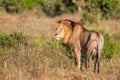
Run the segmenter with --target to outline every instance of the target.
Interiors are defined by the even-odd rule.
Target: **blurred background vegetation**
[[[101,18],[107,18],[105,19],[112,18],[116,18],[116,19],[120,18],[120,0],[0,0],[0,7],[5,9],[7,12],[12,13],[20,13],[27,10],[31,9],[37,6],[41,11],[41,8],[43,12],[49,16],[55,16],[60,15],[64,13],[73,13],[77,12],[82,9],[84,11],[83,13],[83,17],[85,20],[89,20],[93,19],[94,20],[97,16],[99,14]]]

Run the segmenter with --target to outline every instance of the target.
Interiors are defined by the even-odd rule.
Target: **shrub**
[[[83,11],[83,21],[89,20],[87,21],[92,22],[96,22],[96,19],[100,18],[101,19],[107,19],[111,18],[120,19],[120,0],[83,0],[79,1],[75,0],[74,2],[79,8],[80,6]]]
[[[83,19],[86,18],[85,20],[89,19],[87,20],[92,22],[96,21],[96,18],[98,15],[99,14],[101,18],[106,18],[104,19],[113,18],[119,19],[120,17],[120,1],[118,0],[65,0],[67,1],[63,0],[0,0],[0,7],[4,7],[7,12],[18,12],[16,13],[26,10],[31,9],[39,5],[40,5],[39,8],[41,10],[47,14],[47,16],[53,17],[54,16],[59,15],[63,13],[73,13],[78,11],[78,8],[81,8],[83,10]],[[84,16],[87,15],[87,18],[85,17]],[[92,21],[91,20],[92,18]]]
[[[116,15],[120,10],[120,6],[118,5],[120,5],[120,1],[118,0],[95,0],[93,4],[93,7],[98,8],[99,8],[102,13],[102,16],[108,18]]]
[[[114,55],[119,53],[120,51],[119,50],[120,48],[119,41],[114,38],[115,35],[118,35],[116,34],[111,35],[109,34],[104,34],[105,41],[104,44],[104,48],[102,56],[103,54],[103,58],[106,58],[111,59]]]
[[[63,13],[72,13],[77,12],[78,9],[77,8],[76,4],[71,1],[73,0],[65,0],[67,1],[61,0],[55,0],[51,1],[48,1],[44,2],[42,8],[45,13],[46,15],[47,13],[47,16],[53,17],[59,15],[61,15]]]
[[[30,9],[34,7],[43,3],[45,1],[43,0],[4,0],[0,2],[7,12],[17,12],[17,13],[22,11],[25,10]]]
[[[0,35],[0,47],[8,47],[6,48],[14,47],[14,48],[18,47],[19,44],[27,44],[27,39],[25,35],[22,33],[24,32],[14,31],[13,32],[9,34],[1,32]]]

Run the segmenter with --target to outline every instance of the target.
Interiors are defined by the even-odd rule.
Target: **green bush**
[[[25,10],[30,9],[38,5],[40,5],[45,1],[43,0],[4,0],[0,2],[4,8],[5,8],[7,12],[17,12],[17,13]]]
[[[119,12],[120,12],[120,1],[118,0],[95,0],[95,2],[94,0],[92,5],[95,9],[99,9],[101,12],[103,17],[108,18],[114,16]],[[119,16],[119,15],[118,14],[118,16]]]
[[[111,18],[120,19],[120,0],[80,0],[82,1],[78,0],[79,1],[76,0],[73,2],[83,10],[83,21],[87,21],[88,20],[90,22],[96,22],[96,19],[100,18],[101,19],[107,19]]]
[[[27,39],[25,35],[22,33],[24,32],[14,31],[13,32],[9,34],[1,32],[0,35],[0,47],[8,47],[6,48],[14,47],[14,48],[18,47],[19,44],[25,44],[26,46],[27,42]]]
[[[67,1],[61,0],[53,0],[51,1],[47,1],[43,3],[42,7],[43,11],[47,14],[47,16],[53,17],[59,15],[61,15],[63,13],[72,13],[77,12],[78,9],[77,8],[76,4],[71,1],[73,0],[65,0]]]
[[[100,15],[102,19],[103,18],[107,19],[110,18],[118,18],[119,20],[120,16],[120,0],[0,0],[0,7],[4,7],[4,9],[8,12],[20,12],[26,10],[31,9],[39,5],[38,10],[40,9],[41,10],[47,14],[47,16],[51,16],[51,17],[62,14],[63,13],[73,13],[78,11],[78,8],[81,8],[83,11],[83,18],[86,18],[85,21],[86,20],[87,20],[88,17],[88,20],[88,21],[92,22],[96,21],[97,15]],[[85,16],[86,15],[88,16],[87,19]]]
[[[120,44],[119,46],[120,41],[119,41],[113,37],[118,34],[109,35],[111,34],[104,34],[105,41],[104,44],[104,48],[102,56],[103,54],[103,58],[106,58],[111,59],[115,54],[119,54],[120,50],[119,52],[120,48]],[[119,37],[120,37],[120,36],[119,35]]]

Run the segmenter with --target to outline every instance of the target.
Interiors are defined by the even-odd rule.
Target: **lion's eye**
[[[61,27],[60,30],[63,30]]]

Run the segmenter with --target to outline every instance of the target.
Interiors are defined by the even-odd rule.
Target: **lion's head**
[[[72,21],[68,20],[62,20],[58,21],[58,23],[59,25],[55,33],[55,36],[56,40],[62,41],[63,43],[67,43],[72,32]]]

